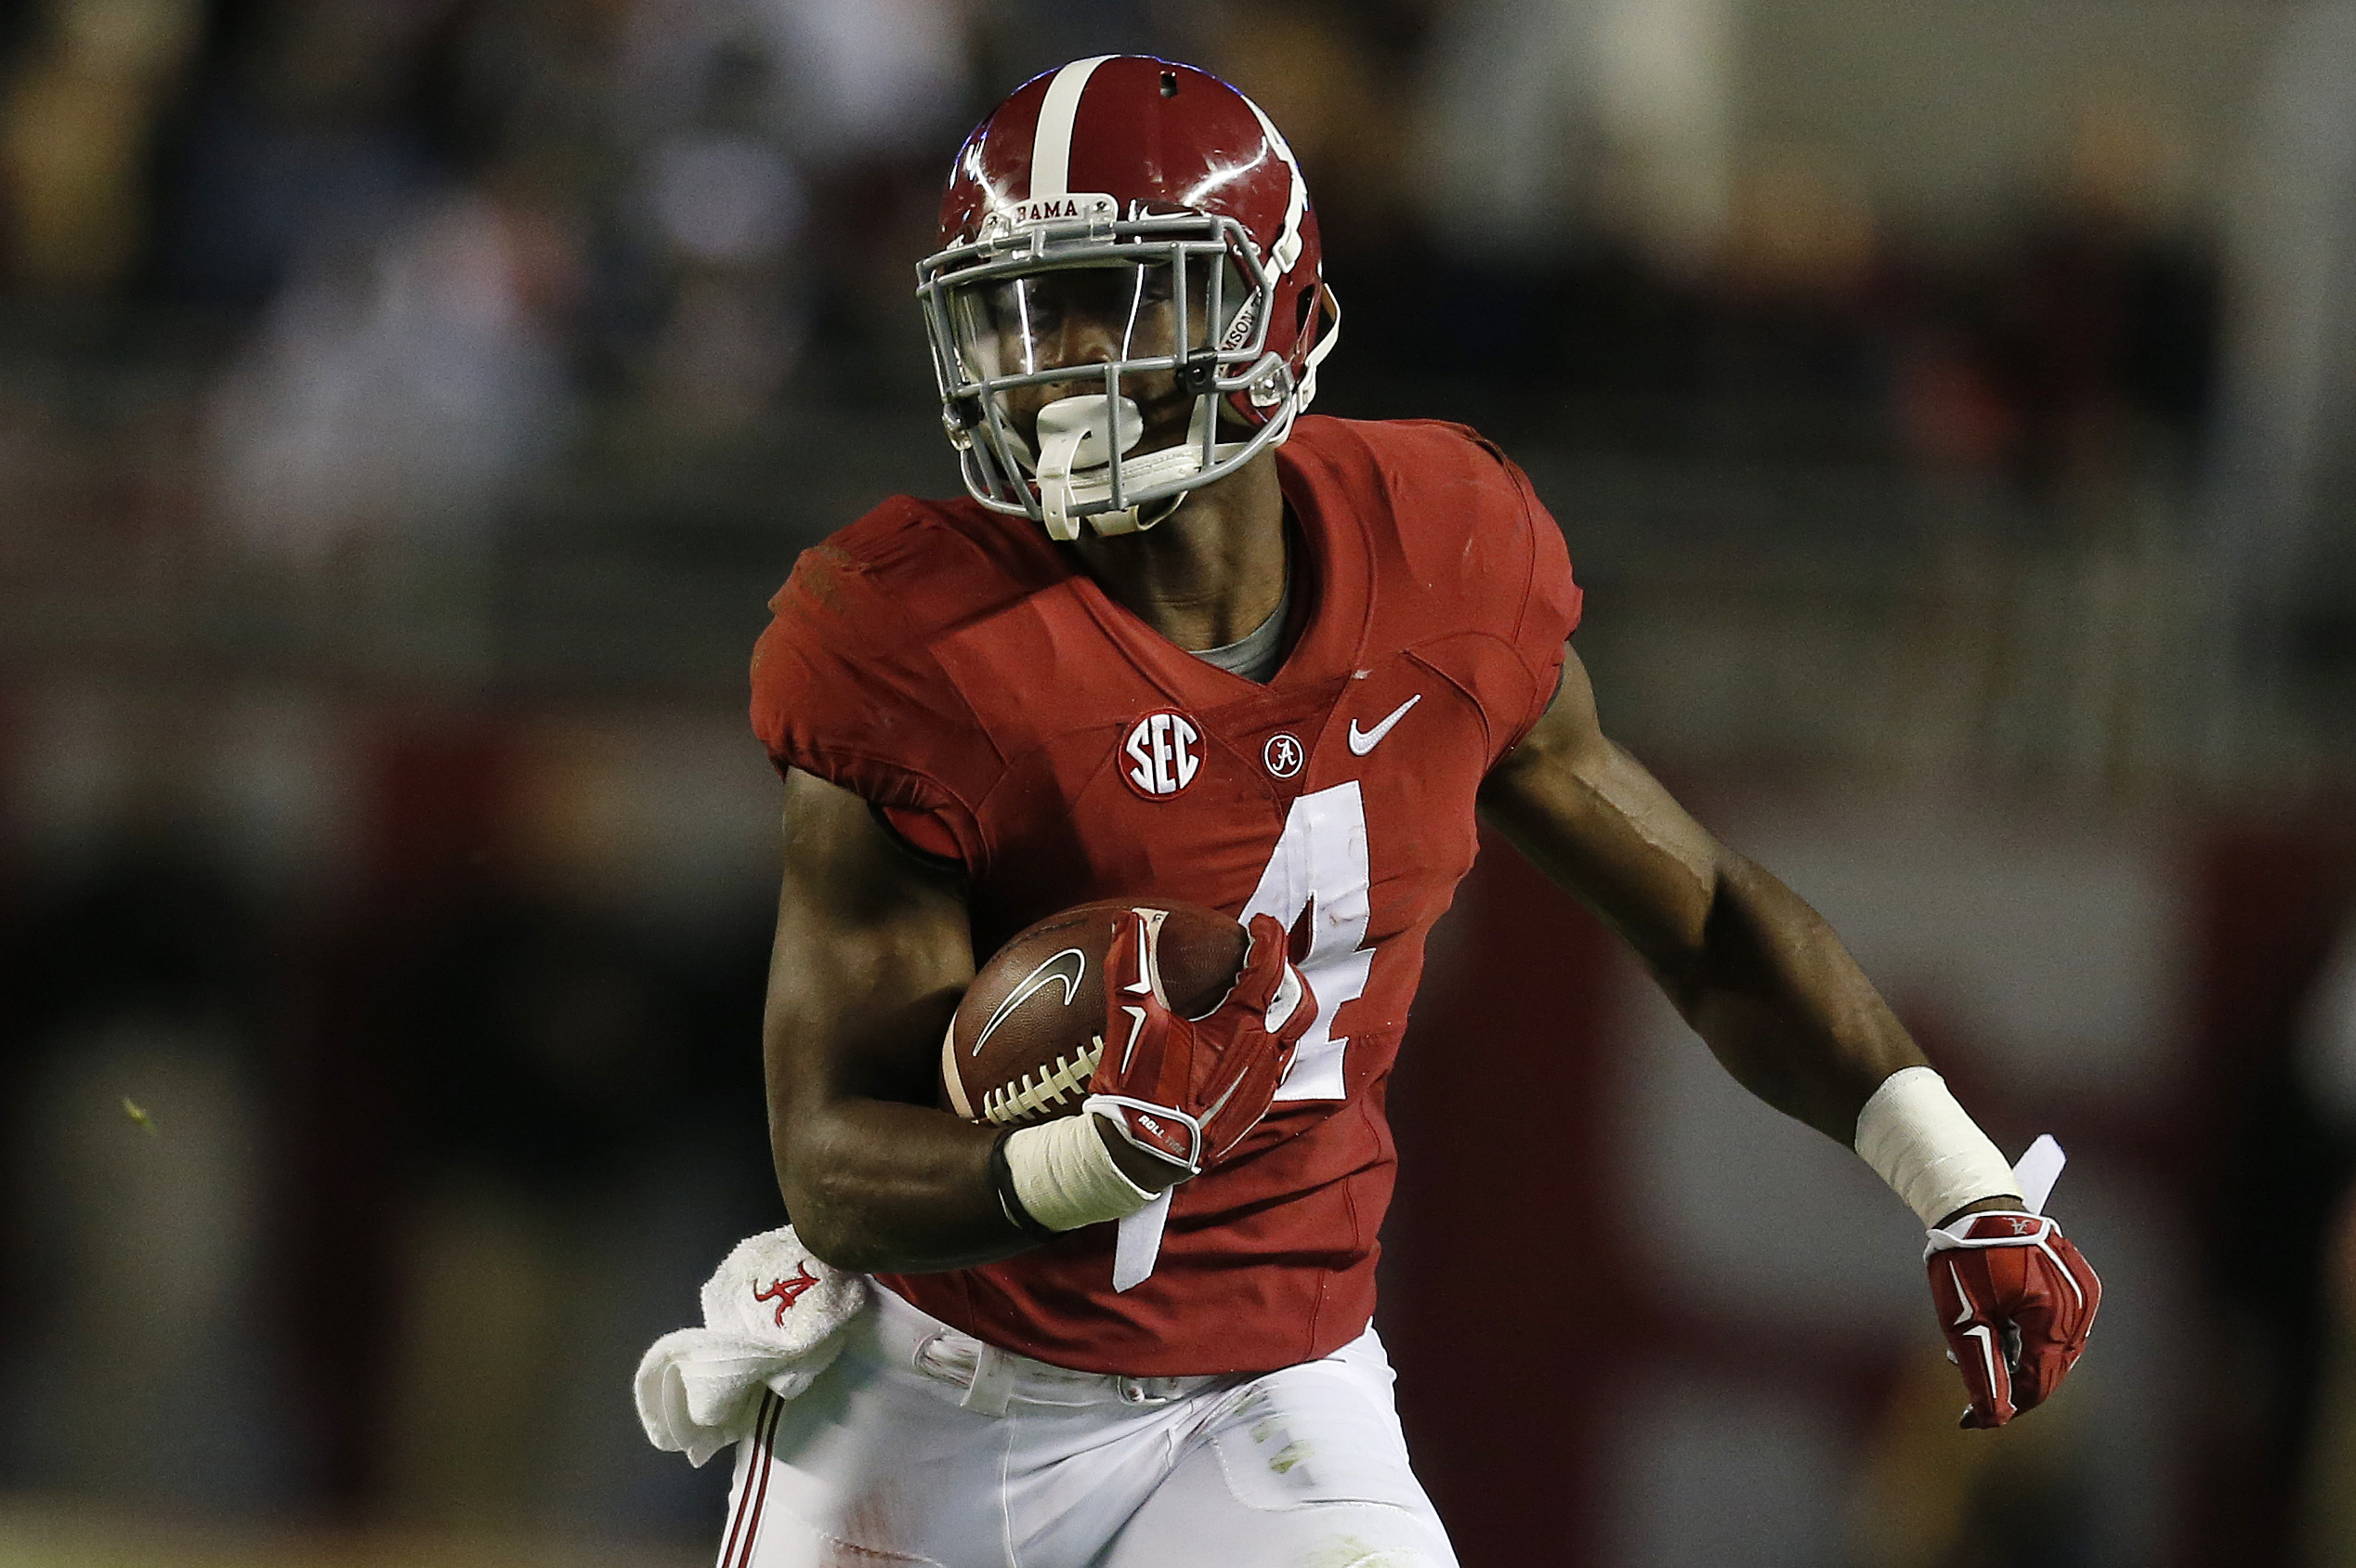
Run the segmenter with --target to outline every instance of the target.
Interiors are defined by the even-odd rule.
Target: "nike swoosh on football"
[[[1354,755],[1362,756],[1367,755],[1421,699],[1419,692],[1407,699],[1381,721],[1369,731],[1361,731],[1355,717],[1350,721],[1347,736],[1348,746]]]
[[[1051,956],[1022,980],[995,1009],[975,1039],[969,1054],[977,1055],[1000,1024],[1017,1007],[1048,986],[1060,984],[1064,991],[1063,1005],[1072,1005],[1080,980],[1085,975],[1086,959],[1079,948],[1066,948]]]

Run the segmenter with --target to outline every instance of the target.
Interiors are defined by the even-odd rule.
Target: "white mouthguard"
[[[1044,522],[1051,538],[1066,542],[1078,538],[1080,520],[1075,509],[1112,497],[1112,471],[1106,432],[1116,422],[1120,452],[1125,455],[1143,438],[1144,422],[1137,403],[1125,396],[1119,399],[1117,413],[1104,394],[1063,398],[1043,407],[1036,417],[1040,451],[1035,469]],[[1132,497],[1152,487],[1190,477],[1203,469],[1199,429],[1185,441],[1165,450],[1121,461],[1119,471],[1124,494]],[[1133,505],[1088,515],[1088,521],[1099,536],[1115,536],[1147,527]],[[1216,459],[1240,448],[1222,443],[1213,451]]]

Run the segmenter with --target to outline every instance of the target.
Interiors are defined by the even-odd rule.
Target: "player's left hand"
[[[1107,1046],[1093,1074],[1084,1109],[1105,1119],[1128,1143],[1191,1177],[1223,1160],[1265,1115],[1291,1061],[1296,1044],[1317,1016],[1317,999],[1289,957],[1286,929],[1265,913],[1251,918],[1247,958],[1225,1000],[1203,1018],[1188,1019],[1174,1013],[1161,996],[1145,921],[1141,913],[1117,932],[1105,959]]]
[[[2020,1209],[1970,1212],[1930,1233],[1925,1256],[1933,1298],[1953,1360],[1961,1370],[1970,1401],[1958,1424],[1966,1428],[1996,1428],[2050,1397],[2082,1352],[2101,1297],[2101,1280],[2051,1219]]]

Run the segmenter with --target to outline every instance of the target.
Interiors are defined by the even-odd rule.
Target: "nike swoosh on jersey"
[[[1348,746],[1354,755],[1363,756],[1371,751],[1389,732],[1420,699],[1421,693],[1412,696],[1381,721],[1370,731],[1361,731],[1355,717],[1350,721],[1347,736]]]

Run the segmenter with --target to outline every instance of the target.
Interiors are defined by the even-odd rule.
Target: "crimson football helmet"
[[[1076,539],[1082,517],[1101,535],[1133,531],[1169,516],[1187,490],[1218,479],[1284,438],[1315,393],[1317,366],[1337,341],[1338,309],[1323,281],[1316,221],[1293,154],[1264,112],[1229,84],[1195,68],[1145,56],[1106,56],[1077,60],[1018,87],[967,137],[943,194],[940,250],[919,265],[919,291],[949,432],[968,490],[986,507],[1038,519],[1056,540]]]

